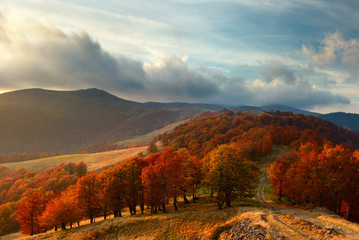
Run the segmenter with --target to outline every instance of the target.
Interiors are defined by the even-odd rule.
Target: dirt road
[[[263,207],[268,210],[268,214],[262,214],[261,217],[264,222],[268,224],[267,228],[277,236],[277,239],[359,239],[359,225],[348,221],[327,210],[318,208],[311,211],[281,206],[269,203],[265,198],[264,193],[264,188],[269,180],[265,174],[261,179],[256,194],[257,199]]]

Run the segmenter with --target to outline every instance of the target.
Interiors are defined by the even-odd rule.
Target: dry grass
[[[237,219],[241,214],[246,213],[250,215],[250,212],[256,211],[256,208],[250,207],[237,207],[245,203],[239,201],[234,203],[234,207],[218,210],[216,204],[207,200],[201,200],[199,203],[179,204],[179,211],[175,212],[172,206],[168,206],[169,213],[162,213],[151,215],[148,211],[143,215],[130,216],[128,215],[121,218],[114,218],[92,224],[85,225],[64,231],[52,232],[41,234],[34,237],[28,237],[23,239],[116,239],[179,239],[210,239],[217,228]]]
[[[19,232],[14,233],[3,236],[0,236],[0,240],[9,240],[18,239],[24,237],[24,235]]]
[[[26,169],[32,169],[38,172],[48,169],[62,162],[71,162],[78,163],[82,161],[86,163],[88,167],[88,171],[97,171],[102,169],[116,164],[128,158],[135,157],[141,152],[146,152],[147,146],[142,146],[144,147],[139,147],[127,149],[111,151],[98,153],[88,154],[83,154],[65,155],[47,158],[32,160],[21,162],[0,164],[0,166],[4,166],[10,169],[14,169],[19,167],[23,167]]]
[[[22,239],[69,239],[73,240],[92,239],[118,239],[122,240],[133,239],[153,240],[162,239],[210,239],[220,229],[228,229],[226,231],[238,221],[249,219],[253,225],[259,225],[279,238],[276,239],[308,239],[306,237],[321,238],[319,231],[312,226],[305,228],[307,221],[302,218],[306,213],[302,213],[294,209],[288,209],[282,213],[277,210],[259,207],[256,201],[251,199],[241,200],[233,202],[233,207],[218,210],[216,204],[208,199],[201,199],[199,202],[187,204],[179,203],[179,211],[174,211],[172,205],[166,206],[169,212],[164,214],[162,213],[151,215],[147,209],[143,215],[130,216],[128,212],[121,218],[113,218],[103,221],[97,221],[93,224],[86,224],[82,222],[80,227],[75,227],[66,231],[50,232],[31,237],[26,237]],[[343,229],[352,229],[345,232],[336,227],[336,230],[345,234],[339,235],[337,239],[358,239],[358,237],[353,231],[359,230],[359,225],[334,216],[326,216],[321,213],[317,213],[311,217],[315,219],[334,222],[336,223],[331,225],[337,225],[341,224]]]
[[[188,119],[180,121],[168,125],[160,129],[158,129],[144,135],[142,135],[135,137],[131,139],[121,141],[116,143],[118,146],[123,147],[127,147],[135,144],[146,143],[152,142],[154,138],[163,133],[172,131],[175,127],[188,121]]]
[[[317,219],[323,222],[325,222],[330,223],[335,225],[340,226],[351,231],[355,233],[357,233],[356,236],[359,240],[359,225],[358,223],[354,223],[347,220],[336,215],[321,215],[323,216],[318,216]]]
[[[91,154],[79,154],[65,155],[47,158],[31,160],[27,161],[11,163],[6,163],[0,164],[0,166],[4,166],[10,169],[14,169],[19,167],[23,167],[26,169],[32,169],[38,172],[48,169],[62,162],[71,162],[78,163],[84,161],[87,165],[89,171],[98,171],[102,169],[116,164],[128,158],[135,157],[141,152],[146,153],[147,146],[133,148],[120,150],[104,152]],[[136,144],[144,143],[145,144],[151,142],[155,137],[164,132],[172,131],[175,127],[189,120],[187,119],[170,124],[165,127],[137,137],[116,143],[121,147],[127,147]]]

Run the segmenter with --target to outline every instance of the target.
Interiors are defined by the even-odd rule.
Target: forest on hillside
[[[149,209],[152,214],[167,211],[166,205],[171,203],[177,211],[179,200],[189,202],[188,198],[194,199],[208,197],[220,208],[231,206],[231,202],[238,198],[249,198],[253,196],[261,174],[258,163],[265,161],[271,154],[274,146],[288,146],[290,151],[279,155],[269,168],[268,173],[275,192],[279,198],[286,197],[294,204],[326,207],[352,220],[358,220],[359,216],[358,206],[359,202],[359,169],[358,136],[353,132],[323,120],[309,116],[288,114],[278,112],[273,115],[265,114],[260,116],[244,115],[239,112],[228,112],[205,114],[175,128],[174,132],[161,134],[159,138],[166,147],[160,153],[154,149],[150,155],[129,159],[113,167],[97,172],[87,173],[85,164],[61,164],[41,173],[20,169],[10,170],[2,167],[0,173],[0,234],[5,234],[20,228],[23,233],[31,235],[54,228],[68,228],[84,219],[92,220],[100,215],[106,218],[110,213],[119,218],[125,209],[134,214],[143,213],[144,209]]]

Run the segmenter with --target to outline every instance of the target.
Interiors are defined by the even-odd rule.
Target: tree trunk
[[[230,200],[226,200],[226,207],[231,207],[231,201]]]
[[[92,215],[91,217],[90,215],[90,223],[91,223],[95,222],[92,220],[94,220]]]
[[[129,206],[130,215],[133,215],[132,208],[133,207]]]
[[[133,209],[133,214],[136,215],[136,206],[134,206]]]
[[[65,223],[61,223],[61,226],[62,230],[66,230]]]
[[[107,216],[107,205],[105,205],[104,210],[104,220],[106,220]]]
[[[218,201],[217,203],[218,207],[218,209],[222,209],[223,203],[222,201]]]
[[[175,211],[178,211],[177,203],[177,199],[175,196],[174,201],[174,205]]]
[[[186,196],[186,194],[184,194],[183,197],[185,204],[188,204],[189,202]]]
[[[141,203],[140,205],[141,213],[142,214],[144,214],[144,204]]]
[[[57,231],[57,226],[55,226],[55,231]]]
[[[164,201],[162,204],[162,212],[164,213],[168,212],[166,210],[166,206],[164,205],[166,205]]]
[[[70,229],[72,229],[72,222],[70,222]]]

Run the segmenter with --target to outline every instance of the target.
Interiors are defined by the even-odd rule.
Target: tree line
[[[178,199],[182,198],[184,202],[189,203],[188,196],[192,195],[193,200],[197,198],[197,191],[199,187],[206,189],[211,193],[219,208],[224,204],[231,207],[231,202],[238,197],[250,197],[254,195],[254,191],[258,180],[259,168],[257,164],[244,157],[240,149],[233,145],[221,145],[210,153],[206,158],[200,159],[189,155],[187,149],[180,149],[176,152],[166,147],[162,152],[156,153],[144,158],[135,158],[127,160],[113,167],[104,170],[100,173],[92,172],[83,176],[77,180],[76,184],[57,194],[53,194],[39,190],[30,190],[19,203],[17,213],[22,233],[31,235],[59,227],[63,229],[88,218],[92,224],[96,217],[103,216],[105,220],[110,213],[116,218],[122,216],[123,210],[127,208],[131,215],[135,215],[139,211],[143,214],[145,209],[149,209],[150,213],[166,212],[168,203],[173,204],[174,210],[178,210]]]
[[[281,155],[271,165],[268,169],[268,175],[275,192],[279,197],[279,201],[284,196],[288,197],[291,202],[298,205],[307,204],[314,206],[325,207],[352,220],[359,221],[359,152],[352,150],[341,145],[335,145],[328,143],[321,145],[312,142],[308,142],[287,153]]]
[[[79,222],[83,219],[89,219],[92,223],[95,218],[102,215],[105,219],[110,213],[119,218],[125,208],[133,215],[148,209],[150,213],[166,212],[169,203],[173,204],[173,209],[178,209],[178,199],[189,202],[188,197],[197,198],[200,190],[201,196],[211,196],[219,208],[230,205],[235,198],[253,196],[259,173],[257,162],[266,159],[272,152],[273,145],[288,145],[293,150],[288,153],[288,158],[285,162],[291,162],[285,171],[292,168],[290,177],[293,188],[279,190],[273,181],[276,193],[288,196],[293,203],[310,203],[329,207],[341,205],[340,209],[353,215],[356,201],[351,201],[349,195],[342,193],[335,201],[326,195],[335,184],[324,180],[327,191],[319,197],[310,196],[315,174],[308,175],[294,171],[298,168],[305,172],[310,165],[300,165],[301,156],[316,156],[309,161],[314,167],[323,149],[335,148],[337,144],[345,144],[342,148],[352,153],[348,159],[354,159],[355,153],[352,149],[357,147],[359,140],[357,134],[320,119],[303,115],[281,114],[277,113],[273,116],[266,114],[261,116],[243,115],[228,112],[221,114],[196,118],[175,128],[172,133],[165,133],[158,137],[166,147],[162,152],[154,153],[146,157],[139,157],[127,160],[113,167],[106,169],[99,173],[86,173],[86,166],[82,164],[62,164],[40,174],[22,169],[12,171],[0,167],[0,205],[0,222],[15,224],[19,222],[24,233],[33,234],[53,228],[65,228]],[[338,178],[333,172],[342,161],[332,161],[332,165],[324,165],[316,170],[316,174],[320,175],[319,169],[326,167],[332,170],[328,178]],[[357,186],[355,180],[358,175],[352,172],[353,179],[346,178],[347,186]],[[314,147],[312,155],[304,155],[311,143]],[[356,192],[351,198],[357,198],[356,191],[344,190],[344,192]],[[343,185],[338,185],[335,194],[341,189]],[[267,172],[277,170],[277,165]],[[283,155],[275,162],[281,162]]]

